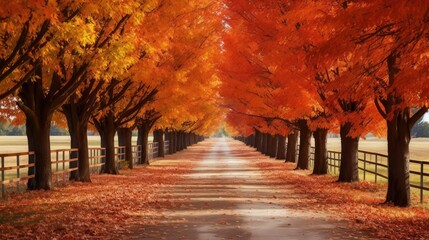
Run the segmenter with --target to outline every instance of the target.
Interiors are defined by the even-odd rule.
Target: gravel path
[[[346,223],[334,220],[328,216],[320,213],[291,209],[284,207],[288,201],[298,201],[306,196],[299,196],[286,186],[276,185],[263,178],[259,170],[251,163],[256,159],[265,157],[237,141],[222,138],[218,139],[210,139],[191,147],[175,156],[184,160],[201,156],[192,172],[175,185],[163,187],[162,192],[172,201],[176,201],[180,203],[174,208],[162,212],[156,220],[157,224],[153,226],[148,226],[143,229],[135,229],[134,239],[268,239],[356,239],[360,237],[353,237],[353,229],[348,229]]]

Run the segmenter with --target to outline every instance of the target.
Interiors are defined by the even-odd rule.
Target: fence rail
[[[364,178],[362,180],[372,181],[376,183],[383,182],[387,182],[388,176],[388,155],[358,150],[358,163],[359,175]],[[429,162],[416,160],[410,160],[409,166],[410,180],[410,187],[418,192],[420,199],[420,203],[424,203],[425,199],[425,195],[429,195]],[[335,151],[327,151],[328,160],[328,170],[330,174],[337,175],[339,172],[341,161],[341,152]],[[310,167],[314,167],[314,154],[315,148],[311,146],[310,153],[310,161],[309,163]],[[299,150],[299,146],[298,144],[296,153],[298,158]]]
[[[7,190],[8,184],[16,183],[16,188],[18,192],[21,188],[23,180],[24,181],[35,177],[34,172],[34,152],[23,152],[19,153],[0,154],[1,163],[0,167],[2,196],[4,198]],[[70,168],[70,163],[79,161],[76,157],[72,157],[72,153],[77,153],[78,149],[60,149],[51,151],[51,159],[52,177],[53,182],[57,184],[61,181],[65,181],[71,171],[77,170],[77,168]],[[29,174],[31,168],[33,174]]]
[[[154,158],[158,157],[158,143],[156,142],[151,142],[153,143],[148,143],[147,152],[147,158],[148,160],[152,160]]]
[[[0,154],[0,172],[1,176],[0,181],[2,192],[1,198],[5,198],[6,192],[11,191],[16,188],[17,191],[21,191],[25,184],[22,182],[35,177],[34,174],[29,175],[29,169],[33,168],[34,173],[34,152],[21,152],[19,153],[12,153]],[[56,150],[51,150],[52,181],[57,184],[61,181],[65,181],[69,179],[69,173],[78,169],[78,167],[72,167],[70,163],[77,162],[78,160],[77,156],[78,149],[60,149]],[[89,165],[91,174],[99,174],[104,163],[105,153],[105,148],[88,148],[88,153]],[[115,148],[115,159],[118,169],[125,163],[125,147],[120,146]],[[158,145],[157,141],[152,143],[148,143],[148,159],[152,160],[158,156]],[[132,148],[132,154],[133,162],[137,164],[138,163],[142,153],[142,149],[141,145],[134,145]],[[168,141],[165,141],[166,154],[168,154]],[[12,186],[10,185],[16,182],[16,186]],[[77,166],[78,164],[73,165]]]
[[[164,141],[164,155],[168,155],[169,153],[169,141]]]
[[[53,170],[55,166],[55,171],[52,172],[53,177],[55,177],[55,181],[58,185],[60,174],[62,177],[62,182],[66,181],[66,178],[69,173],[78,169],[77,167],[70,167],[70,163],[79,161],[77,157],[72,158],[72,153],[76,153],[75,155],[77,156],[78,149],[59,149],[57,150],[53,150],[51,151],[51,155],[55,155],[55,161],[51,161],[51,165],[54,165]],[[68,163],[68,166],[66,166],[66,163]]]
[[[124,146],[119,146],[115,147],[115,157],[116,167],[119,168],[125,164],[126,164],[125,155],[126,147]]]
[[[141,145],[133,145],[132,148],[132,156],[133,162],[134,164],[138,164],[141,158],[141,156],[142,150]]]
[[[28,176],[28,168],[34,167],[34,163],[29,163],[28,159],[33,156],[34,156],[34,152],[22,152],[18,153],[0,154],[1,166],[1,179],[2,197],[4,197],[6,193],[6,184],[16,183],[16,187],[19,191],[20,187],[20,180],[27,180],[34,177],[34,174]],[[27,176],[23,177],[20,176],[23,174],[22,169],[25,170]],[[12,165],[11,163],[16,161],[16,165]],[[6,174],[9,176],[6,180]]]
[[[98,174],[101,170],[102,166],[104,165],[103,158],[105,158],[105,148],[88,148],[89,158],[89,163],[90,173],[93,174]]]

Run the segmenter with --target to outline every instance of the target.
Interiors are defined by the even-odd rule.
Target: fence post
[[[141,160],[142,154],[142,145],[138,145],[138,153],[137,164],[139,160],[140,158]]]
[[[364,153],[364,180],[366,180],[366,164],[367,160],[366,159],[366,153]]]
[[[57,151],[56,153],[56,172],[60,171],[59,170],[59,165],[58,161],[59,155]],[[58,186],[58,174],[55,174],[56,178],[56,183]]]
[[[375,167],[375,183],[377,183],[378,168],[378,155],[374,156],[376,157],[375,160],[375,164],[376,162]]]
[[[94,157],[95,155],[94,152],[95,154],[95,149],[91,149],[91,157],[89,158],[91,162],[91,165],[94,165],[94,159],[95,161]]]
[[[420,172],[420,203],[423,203],[423,193],[424,181],[423,183],[424,179],[424,166],[423,162],[420,162],[420,169],[421,167]]]
[[[17,171],[17,178],[19,179],[20,177],[20,166],[19,168],[20,164],[20,155],[17,155],[17,168],[18,166]],[[20,181],[18,180],[17,183],[17,191],[19,192]]]
[[[333,153],[333,165],[332,163],[333,167],[333,171],[336,176],[337,173],[337,157],[338,159],[337,153]]]
[[[150,154],[152,151],[151,145],[149,142],[147,145],[146,156],[148,162],[150,159],[150,155],[152,154]]]
[[[4,183],[5,179],[4,164],[4,156],[2,156],[1,159],[1,167],[2,171],[1,169],[2,177],[1,176],[2,183],[2,198],[5,198],[6,195]]]
[[[65,151],[63,151],[62,153],[62,157],[63,163],[62,161],[63,169],[62,167],[63,175],[62,173],[63,177],[63,182],[65,182],[65,173],[66,175],[65,170]],[[70,159],[70,154],[71,150],[69,151],[67,152],[69,152],[69,156],[68,159]],[[69,163],[70,165],[70,162]]]
[[[335,169],[335,173],[336,175],[338,171],[339,172],[338,168],[339,168],[339,165],[337,168],[337,166],[338,161],[336,161],[340,159],[340,155],[337,153],[334,154],[335,158],[335,163],[334,164],[336,167],[333,169]]]

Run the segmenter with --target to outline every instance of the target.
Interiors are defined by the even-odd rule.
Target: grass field
[[[15,153],[28,152],[27,141],[26,136],[0,136],[0,154],[11,153]],[[51,150],[66,149],[70,149],[70,136],[51,136]],[[88,136],[89,147],[98,148],[100,147],[100,136]],[[17,157],[15,156],[4,157],[4,166],[7,167],[13,166],[17,166]],[[8,170],[4,172],[6,180],[16,178],[18,174],[16,170]],[[52,169],[55,170],[60,171],[64,169],[68,169],[68,164],[52,164]],[[19,159],[19,165],[24,165],[28,164],[28,155],[22,155]],[[27,176],[27,168],[21,168],[19,174],[21,176]],[[64,159],[69,159],[69,152],[64,152]],[[56,160],[56,152],[51,154],[52,161]],[[63,160],[63,152],[58,153],[59,160]],[[133,137],[133,144],[136,144],[137,140],[137,137]],[[117,139],[115,139],[116,143],[117,146]]]
[[[27,152],[27,140],[25,136],[0,136],[0,153]],[[410,155],[411,159],[429,161],[429,138],[414,138],[410,144]],[[368,138],[366,139],[361,139],[359,145],[360,150],[383,154],[387,154],[387,143],[385,139],[373,138]],[[68,136],[51,136],[51,150],[60,149],[66,149],[70,148],[70,140]],[[328,138],[328,150],[335,151],[341,151],[340,138]],[[100,147],[100,140],[99,136],[89,136],[89,147]],[[136,144],[137,138],[133,136],[133,144]]]
[[[410,145],[410,159],[429,162],[429,138],[416,138],[411,140]],[[362,139],[359,143],[359,150],[377,153],[387,155],[387,140],[373,137],[373,138]],[[429,177],[424,176],[421,180],[421,176],[422,175],[410,172],[410,183],[413,185],[420,186],[422,180],[424,187],[429,187]],[[328,138],[328,150],[341,152],[341,143],[340,138]],[[382,175],[387,176],[387,168],[380,166],[376,167],[375,165],[366,163],[365,169],[382,174]],[[359,171],[359,177],[362,181],[365,176],[365,180],[374,181],[376,180],[376,176],[368,172],[364,175],[363,171]],[[421,164],[411,163],[409,166],[411,171],[421,172]],[[379,157],[376,162],[387,165],[387,158],[383,157]],[[377,182],[382,183],[387,183],[387,179],[377,176]],[[413,193],[419,196],[420,190],[411,187]],[[425,165],[423,169],[424,173],[429,173],[429,165]],[[369,157],[367,154],[368,160],[375,162],[375,156]],[[334,174],[339,174],[339,169],[334,169],[336,170],[330,172]],[[364,168],[364,163],[359,161],[359,167]],[[429,196],[429,191],[424,191],[424,196]],[[359,158],[363,158],[363,154],[359,154]],[[338,165],[339,161],[335,164]]]
[[[27,140],[25,136],[0,136],[0,153],[8,153],[27,152]],[[411,140],[410,147],[410,158],[416,160],[429,161],[429,138],[417,138]],[[371,138],[362,139],[359,144],[359,149],[365,151],[383,154],[387,154],[387,143],[385,139]],[[67,136],[51,136],[51,150],[64,149],[70,149],[70,138]],[[328,138],[328,150],[333,151],[341,151],[341,145],[340,138]],[[100,147],[100,140],[99,136],[89,136],[88,138],[90,147]],[[16,157],[7,157],[5,160],[5,166],[16,166]],[[410,178],[411,184],[420,185],[420,176],[416,174],[411,174]],[[6,179],[16,177],[16,170],[5,171]],[[420,165],[414,164],[410,164],[410,169],[416,171],[420,171]],[[387,168],[378,167],[377,172],[387,175]],[[27,157],[22,155],[20,164],[22,165],[27,164]],[[367,164],[365,169],[375,171],[375,165]],[[387,165],[387,159],[379,157],[378,162]],[[366,180],[375,180],[374,175],[367,173]],[[428,188],[429,186],[429,178],[425,177],[423,181]],[[424,169],[425,173],[429,173],[429,164]],[[21,174],[25,176],[27,169],[22,169]],[[379,177],[378,178],[378,182],[385,182],[387,181]],[[133,144],[136,144],[137,138],[133,136]],[[360,179],[363,179],[363,172],[360,170]],[[54,163],[51,168],[55,169],[57,167]],[[363,167],[363,163],[360,161],[360,167]],[[55,154],[53,154],[51,158],[55,159]],[[339,169],[336,169],[336,173],[338,174]],[[62,166],[58,167],[61,171]],[[69,166],[65,166],[66,169]],[[314,147],[314,142],[312,144]]]
[[[413,138],[410,143],[410,158],[416,160],[420,160],[429,161],[429,138]],[[365,139],[361,139],[359,143],[359,150],[377,153],[383,154],[387,154],[387,142],[385,139],[381,139],[373,137]],[[341,151],[341,145],[340,138],[328,138],[328,150],[335,151]]]
[[[0,136],[0,154],[3,153],[28,152],[27,144],[26,136]],[[51,136],[51,150],[62,149],[70,149],[70,136]],[[100,136],[88,136],[89,147],[100,147]],[[137,137],[133,137],[133,144],[136,144],[137,141]],[[115,139],[116,143],[117,145],[117,139]]]

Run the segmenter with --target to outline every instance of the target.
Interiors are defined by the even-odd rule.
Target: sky
[[[423,119],[423,121],[428,122],[429,122],[429,113],[426,113]]]

